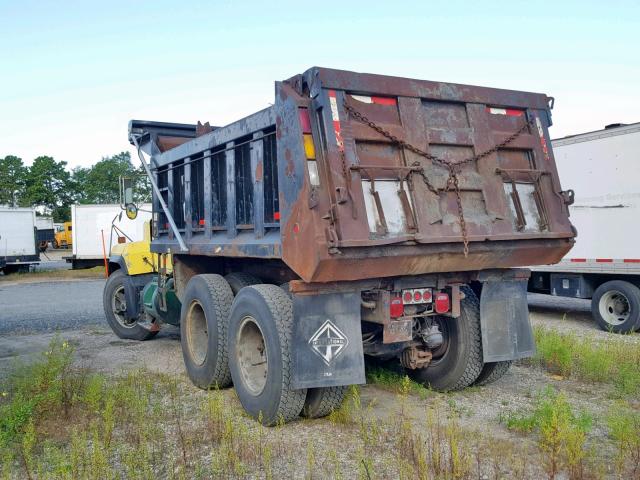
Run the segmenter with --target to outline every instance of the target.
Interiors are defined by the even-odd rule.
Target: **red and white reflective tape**
[[[396,106],[397,102],[395,98],[387,97],[372,96],[350,95],[353,99],[363,103],[383,105],[391,105]]]
[[[536,116],[536,125],[538,132],[545,160],[548,161],[550,160],[550,157],[548,148],[541,122],[539,117]]]
[[[336,92],[333,90],[329,90],[329,98],[334,129],[338,149],[342,152],[344,151],[344,144],[343,139],[341,134],[341,130],[339,114],[336,96]]]
[[[630,258],[623,259],[603,258],[588,259],[586,258],[569,258],[568,261],[572,263],[640,263],[640,259]]]
[[[486,107],[486,111],[492,114],[511,116],[520,116],[524,115],[524,111],[522,110],[503,108],[490,107]]]

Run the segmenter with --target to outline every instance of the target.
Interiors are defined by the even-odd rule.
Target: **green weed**
[[[619,396],[637,396],[640,392],[640,349],[637,344],[624,342],[619,339],[598,341],[582,338],[570,333],[561,333],[555,330],[537,326],[534,330],[538,352],[532,361],[542,366],[550,372],[556,374],[575,377],[580,380],[612,384]]]
[[[525,413],[512,412],[503,416],[501,420],[509,428],[525,433],[535,432],[538,437],[538,444],[549,478],[554,478],[563,470],[567,472],[570,478],[584,478],[585,468],[592,453],[585,448],[586,436],[592,427],[592,416],[586,412],[575,413],[563,393],[559,393],[548,387],[538,395],[533,411]]]

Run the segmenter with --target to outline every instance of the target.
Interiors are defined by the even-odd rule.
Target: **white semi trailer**
[[[115,245],[120,242],[128,242],[142,240],[144,236],[144,223],[151,220],[151,204],[141,205],[137,217],[132,220],[127,217],[125,212],[119,204],[106,204],[104,205],[71,205],[72,227],[72,256],[66,257],[66,261],[71,263],[73,269],[82,268],[88,268],[100,265],[104,262],[104,255],[109,256],[111,246]]]
[[[640,329],[640,123],[609,125],[605,129],[553,140],[552,144],[560,179],[574,187],[576,201],[570,208],[571,220],[578,232],[575,246],[558,264],[534,267],[530,281],[530,290],[560,296],[590,299],[593,318],[602,329],[623,333]]]
[[[39,263],[40,259],[36,239],[36,218],[34,209],[24,208],[10,208],[0,207],[0,269],[6,274],[22,271],[28,271],[30,265]]]

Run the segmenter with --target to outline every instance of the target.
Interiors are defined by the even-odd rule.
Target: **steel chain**
[[[344,106],[345,110],[356,119],[390,140],[395,144],[446,168],[449,174],[444,191],[455,191],[458,213],[458,217],[463,243],[464,256],[468,257],[469,247],[468,234],[463,210],[459,184],[459,175],[462,166],[471,163],[495,153],[515,140],[532,124],[532,120],[528,120],[515,132],[500,143],[481,153],[456,162],[446,160],[425,151],[404,141],[378,125],[345,101]],[[420,175],[428,189],[437,196],[439,192],[429,180],[420,161],[411,163],[411,167],[420,167],[411,171]]]

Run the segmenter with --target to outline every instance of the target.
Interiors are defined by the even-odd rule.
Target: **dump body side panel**
[[[550,124],[549,97],[538,94],[314,68],[284,82],[277,82],[274,106],[152,156],[152,168],[164,199],[192,255],[281,259],[306,282],[322,282],[414,274],[475,270],[557,262],[573,245],[574,233],[568,218],[567,197],[562,194],[547,131]],[[155,238],[151,250],[158,252],[176,251],[178,244],[155,197],[154,208]],[[458,197],[445,162],[460,162],[477,155],[482,157],[454,168],[459,187]],[[463,237],[469,240],[469,255],[463,254]],[[462,233],[459,206],[466,224],[466,236]],[[403,147],[391,138],[398,139],[413,147]],[[500,148],[495,147],[510,137],[515,137]]]

